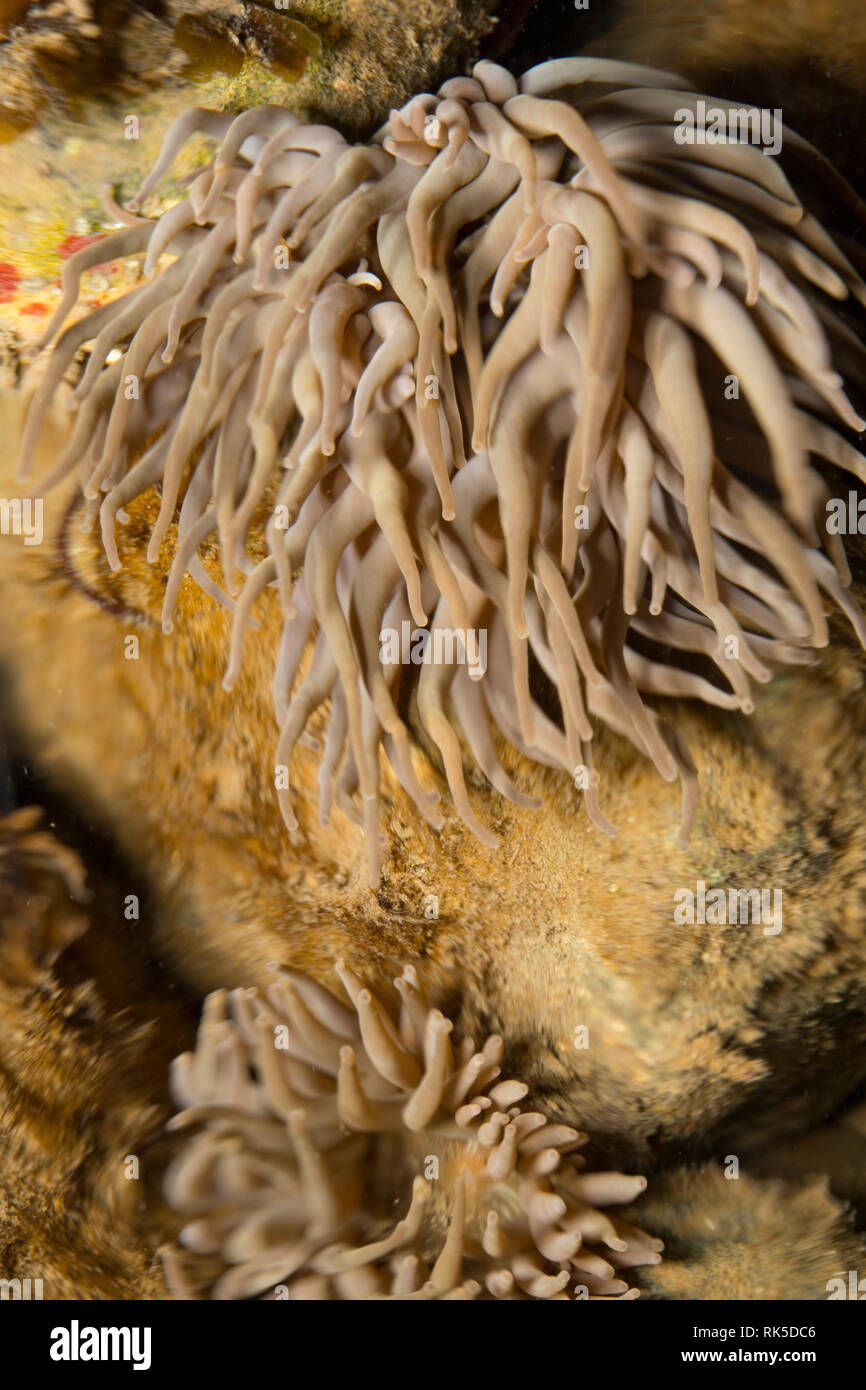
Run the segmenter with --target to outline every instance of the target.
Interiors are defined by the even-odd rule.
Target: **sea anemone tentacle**
[[[168,1283],[177,1297],[333,1299],[631,1299],[639,1295],[624,1276],[631,1268],[660,1262],[662,1243],[604,1210],[632,1200],[646,1187],[645,1178],[586,1169],[578,1152],[587,1136],[523,1105],[528,1089],[521,1081],[501,1078],[502,1039],[492,1035],[478,1050],[471,1039],[454,1040],[452,1022],[429,1004],[415,968],[408,965],[394,983],[399,1010],[392,1012],[342,961],[335,966],[349,1004],[298,971],[286,970],[263,995],[254,990],[219,991],[207,999],[194,1052],[176,1059],[171,1086],[181,1110],[169,1124],[183,1142],[165,1177],[166,1198],[187,1219],[178,1248],[164,1252]]]
[[[228,685],[235,681],[254,598],[274,584],[286,621],[275,693],[284,761],[326,702],[336,729],[326,742],[323,814],[336,801],[368,834],[370,883],[379,878],[378,785],[384,759],[425,818],[440,821],[412,766],[401,694],[416,681],[418,717],[441,757],[458,816],[487,843],[494,839],[471,804],[460,763],[468,756],[498,791],[527,803],[500,768],[496,737],[581,781],[589,818],[606,830],[589,752],[595,720],[626,736],[669,780],[684,777],[684,815],[694,816],[691,760],[641,696],[689,698],[747,713],[775,665],[796,664],[829,641],[825,594],[863,635],[840,540],[826,528],[827,491],[815,461],[824,459],[866,480],[866,461],[845,432],[860,432],[866,356],[838,302],[866,305],[866,284],[807,207],[781,163],[734,134],[724,144],[682,144],[676,120],[699,100],[680,78],[627,64],[580,57],[543,64],[518,79],[490,62],[408,103],[365,145],[350,146],[328,127],[306,127],[275,105],[230,118],[198,110],[180,117],[134,207],[142,206],[194,130],[220,141],[213,165],[196,175],[185,199],[155,221],[126,226],[70,260],[50,335],[63,328],[88,267],[142,253],[152,279],[62,331],[32,401],[21,456],[26,473],[51,399],[77,350],[91,343],[70,441],[43,487],[77,469],[90,509],[99,508],[109,565],[119,565],[114,517],[157,482],[162,495],[147,554],[156,561],[180,507],[184,521],[163,611],[167,631],[185,572],[234,614]],[[384,655],[383,635],[407,621],[426,632],[431,653],[420,676]],[[224,587],[206,571],[197,549],[218,538]],[[465,665],[466,642],[469,620],[486,641],[486,660]],[[249,549],[264,508],[268,568]],[[825,168],[803,140],[790,135],[792,158]],[[296,690],[306,640],[316,642],[314,664]],[[279,802],[290,827],[296,816],[285,790]],[[538,695],[544,678],[560,708]]]

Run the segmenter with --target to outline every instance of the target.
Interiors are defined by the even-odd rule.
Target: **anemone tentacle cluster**
[[[90,345],[71,439],[46,485],[78,467],[91,521],[99,513],[109,565],[119,567],[115,528],[133,498],[162,489],[148,554],[155,561],[175,518],[179,526],[162,619],[167,632],[185,574],[235,614],[225,687],[236,681],[253,605],[268,585],[278,590],[285,619],[275,674],[276,766],[286,767],[314,715],[327,722],[320,772],[322,820],[335,804],[366,830],[371,884],[380,876],[380,761],[383,756],[423,817],[437,829],[444,821],[412,758],[405,667],[382,662],[381,632],[426,627],[452,657],[411,670],[412,714],[440,756],[458,815],[488,845],[497,840],[472,809],[463,774],[467,757],[504,797],[533,806],[503,770],[496,744],[502,738],[532,761],[582,776],[587,814],[607,833],[590,749],[595,720],[615,729],[683,788],[683,837],[695,818],[696,770],[680,734],[641,695],[686,697],[746,713],[776,665],[807,662],[828,640],[826,594],[866,640],[840,541],[825,526],[826,486],[812,459],[825,459],[866,482],[866,462],[848,436],[864,428],[835,363],[855,385],[864,383],[863,353],[835,301],[866,303],[866,288],[850,261],[798,199],[779,161],[746,142],[679,144],[677,114],[700,100],[677,76],[618,62],[578,57],[546,63],[516,78],[489,61],[410,102],[367,144],[349,146],[333,128],[303,124],[277,105],[232,115],[193,109],[175,124],[134,207],[141,207],[194,131],[220,142],[213,163],[191,181],[186,197],[154,222],[128,213],[129,226],[71,258],[46,345],[73,310],[82,273],[98,261],[145,254],[143,283],[63,331],[33,400],[22,453],[25,473],[51,398],[79,348]],[[484,631],[488,663],[468,669],[453,646],[453,632]],[[784,148],[829,179],[817,153],[788,131]],[[222,586],[199,553],[218,541]],[[297,826],[289,785],[277,792],[287,826]],[[268,546],[263,559],[250,551],[256,527]]]
[[[452,1046],[452,1023],[429,1004],[412,965],[394,983],[401,1001],[397,1018],[342,961],[336,966],[348,1004],[302,973],[287,970],[263,995],[252,989],[213,993],[206,1002],[195,1050],[176,1059],[172,1089],[182,1110],[170,1124],[178,1131],[195,1130],[166,1173],[166,1196],[174,1208],[191,1219],[180,1235],[186,1250],[165,1252],[167,1278],[176,1296],[196,1296],[203,1283],[213,1298],[601,1299],[638,1297],[620,1275],[632,1268],[659,1262],[662,1243],[603,1209],[632,1199],[645,1189],[645,1178],[584,1170],[576,1151],[587,1137],[521,1104],[529,1088],[519,1081],[500,1079],[503,1039],[491,1035],[478,1051],[470,1037]]]

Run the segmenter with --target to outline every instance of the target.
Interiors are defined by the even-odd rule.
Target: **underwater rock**
[[[5,1279],[41,1278],[44,1299],[165,1297],[165,1289],[154,1252],[173,1226],[159,1193],[168,1153],[164,1132],[168,1110],[163,1077],[170,1058],[186,1038],[184,997],[143,964],[140,951],[122,938],[124,897],[108,879],[86,886],[80,857],[52,833],[38,807],[27,805],[0,819],[0,1107],[4,1120],[0,1136],[0,1270]]]
[[[71,238],[102,233],[117,224],[100,196],[106,187],[123,203],[140,183],[155,158],[166,127],[188,105],[236,110],[268,102],[282,103],[305,118],[342,124],[350,135],[371,129],[414,91],[436,83],[447,69],[471,61],[483,43],[495,48],[498,7],[510,15],[509,35],[521,4],[491,0],[393,0],[373,5],[364,0],[301,0],[286,10],[232,0],[169,0],[164,6],[120,0],[94,0],[92,18],[81,18],[90,1],[31,6],[12,17],[0,47],[0,326],[32,339],[57,302],[57,281],[63,265],[61,247]],[[117,288],[110,268],[94,281],[93,303]],[[177,176],[194,169],[203,152],[198,147]]]
[[[413,710],[416,767],[446,809],[440,832],[423,823],[394,774],[383,772],[383,879],[370,891],[363,831],[345,817],[319,825],[319,756],[310,737],[291,769],[298,828],[287,835],[273,795],[273,667],[283,619],[275,594],[265,594],[236,689],[222,690],[230,623],[185,579],[169,639],[160,626],[171,555],[145,559],[160,500],[151,494],[128,505],[119,573],[108,571],[99,536],[80,532],[71,488],[45,498],[46,545],[28,548],[3,536],[0,635],[8,684],[7,721],[18,752],[108,832],[149,888],[147,908],[134,932],[141,948],[169,965],[192,992],[267,984],[274,959],[325,982],[340,957],[380,991],[408,960],[422,961],[430,998],[465,1035],[504,1034],[506,1066],[530,1085],[535,1103],[565,1125],[576,1115],[593,1135],[593,1164],[649,1172],[658,1201],[639,1220],[673,1245],[672,1262],[641,1278],[650,1297],[820,1297],[821,1278],[863,1255],[840,1204],[822,1187],[664,1172],[684,1151],[696,1160],[734,1148],[749,1157],[817,1124],[863,1082],[866,1000],[863,655],[844,623],[831,619],[831,646],[758,692],[753,714],[667,702],[693,753],[702,790],[689,846],[677,844],[682,796],[617,735],[600,730],[594,744],[618,838],[609,841],[590,826],[570,778],[498,745],[505,772],[545,809],[516,810],[468,772],[471,803],[501,839],[497,852],[474,841],[449,805],[447,783]],[[0,316],[7,312],[8,380],[18,379],[21,334],[56,307],[61,265],[111,221],[99,204],[99,184],[107,178],[118,200],[128,198],[172,117],[193,98],[182,83],[135,97],[141,141],[123,143],[123,102],[79,128],[59,114],[0,152],[0,170],[16,170],[15,204],[0,210]],[[155,1138],[166,1110],[158,1072],[168,1054],[115,1020],[126,998],[140,998],[173,1036],[152,981],[132,968],[109,1004],[99,1002],[107,983],[95,961],[70,988],[50,971],[34,1002],[10,985],[11,1059],[29,1085],[56,1094],[54,1063],[20,1046],[13,1027],[60,1040],[57,1056],[83,1058],[82,1075],[109,1100],[107,1130],[75,1090],[69,1105],[83,1172],[99,1177],[110,1154]],[[368,127],[382,93],[396,101],[409,71],[424,86],[444,54],[422,16],[379,54],[358,6],[351,8],[369,54],[357,90],[341,36],[326,33],[292,93],[302,111]],[[100,1199],[88,1188],[97,1262],[93,1290],[162,1289],[147,1260],[173,1227],[165,1213],[131,1235],[128,1262],[110,1263]],[[27,1168],[56,1165],[34,1120],[16,1099],[14,1231],[39,1252],[49,1176],[28,1185]],[[677,895],[705,891],[783,893],[783,915],[758,921],[677,921]],[[227,106],[272,100],[278,77],[246,65],[195,80],[195,100]],[[55,910],[61,937],[65,915],[52,869],[31,910],[10,899],[11,941],[44,934]],[[113,261],[84,278],[84,308],[98,309],[136,274]],[[82,1289],[58,1255],[69,1235],[66,1209],[46,1237],[45,1269],[57,1258],[59,1286],[68,1297]],[[225,41],[212,7],[181,29],[206,60]],[[55,461],[70,435],[61,410],[42,445],[41,462]],[[4,437],[19,436],[21,401],[7,392],[0,401]],[[26,946],[11,946],[11,978],[41,978]],[[124,870],[91,939],[100,939],[127,893]],[[862,546],[856,536],[846,543],[858,602],[864,598]],[[66,1022],[80,1002],[95,1020],[84,1038]],[[111,1087],[141,1077],[128,1110]],[[113,1169],[107,1208],[130,1200]],[[457,45],[476,43],[486,20],[469,40],[452,8]],[[728,1213],[717,1234],[707,1234],[714,1204]],[[813,1164],[807,1137],[790,1175]],[[0,486],[13,496],[9,459]],[[70,920],[83,929],[85,905]],[[326,737],[324,718],[309,733]]]
[[[745,1173],[727,1179],[720,1167],[676,1170],[659,1178],[645,1197],[628,1209],[630,1218],[645,1222],[665,1240],[665,1257],[658,1266],[637,1270],[636,1280],[647,1299],[714,1300],[824,1301],[830,1297],[840,1276],[848,1283],[848,1271],[862,1269],[866,1250],[863,1237],[853,1229],[847,1208],[829,1194],[825,1178],[796,1183],[757,1179]]]

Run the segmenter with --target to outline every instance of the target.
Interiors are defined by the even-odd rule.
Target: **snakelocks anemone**
[[[602,1208],[631,1200],[646,1188],[644,1178],[584,1170],[575,1153],[587,1137],[520,1105],[529,1088],[515,1080],[499,1080],[503,1039],[491,1035],[478,1052],[468,1037],[452,1048],[450,1021],[429,1006],[413,966],[393,982],[400,997],[399,1018],[395,1018],[342,961],[335,966],[351,1006],[299,972],[288,971],[262,995],[251,989],[209,996],[194,1051],[176,1060],[172,1080],[175,1097],[183,1108],[171,1127],[196,1130],[167,1172],[165,1193],[173,1207],[191,1219],[180,1235],[185,1250],[163,1252],[168,1280],[176,1296],[319,1299],[637,1298],[619,1273],[659,1262],[662,1243]]]
[[[139,219],[70,259],[45,346],[74,310],[81,274],[96,263],[144,255],[142,284],[64,329],[31,404],[22,453],[24,477],[52,396],[80,348],[89,348],[73,432],[45,487],[78,468],[90,521],[99,516],[109,565],[119,567],[115,529],[130,502],[156,488],[151,561],[178,525],[162,620],[167,632],[185,574],[235,614],[225,687],[236,681],[253,605],[268,585],[278,590],[285,619],[275,678],[277,792],[286,824],[296,826],[287,770],[313,716],[327,724],[320,769],[322,819],[335,803],[366,830],[371,885],[380,874],[379,795],[382,756],[428,823],[442,825],[435,796],[419,782],[411,723],[439,753],[457,813],[487,845],[497,840],[472,809],[463,776],[467,758],[504,797],[532,806],[500,765],[497,740],[574,777],[593,822],[613,834],[600,808],[590,746],[596,720],[619,732],[683,789],[683,838],[695,819],[696,771],[682,738],[640,692],[751,712],[754,686],[780,665],[807,662],[828,642],[827,595],[866,639],[840,540],[826,529],[827,488],[813,460],[824,459],[866,481],[866,462],[845,433],[865,427],[845,392],[864,382],[864,354],[838,300],[866,306],[866,287],[848,258],[796,196],[779,160],[747,141],[741,125],[724,143],[681,143],[682,115],[700,101],[677,76],[623,63],[580,57],[544,63],[519,78],[486,61],[395,113],[370,143],[351,146],[332,128],[302,124],[278,105],[232,115],[192,109],[175,124],[133,208],[141,207],[193,132],[220,142],[213,163],[190,181],[187,196],[156,220]],[[386,635],[426,628],[435,657],[414,668],[388,656]],[[814,149],[786,131],[785,156],[852,199]],[[470,634],[486,638],[486,659],[464,660]],[[218,545],[222,575],[208,558]]]

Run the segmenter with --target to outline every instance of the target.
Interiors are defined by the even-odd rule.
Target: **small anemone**
[[[415,969],[408,965],[394,983],[401,1004],[396,1017],[342,961],[335,966],[349,1003],[297,971],[285,971],[262,995],[253,989],[211,994],[206,1001],[195,1050],[175,1060],[171,1086],[182,1111],[169,1123],[177,1131],[194,1130],[166,1174],[166,1199],[189,1221],[179,1236],[184,1249],[163,1252],[167,1278],[175,1297],[195,1297],[205,1290],[214,1298],[379,1299],[619,1299],[639,1296],[620,1276],[630,1268],[659,1263],[662,1243],[602,1209],[629,1201],[645,1189],[645,1178],[586,1170],[577,1152],[587,1137],[522,1105],[528,1086],[499,1076],[504,1041],[492,1034],[478,1051],[471,1037],[452,1042],[452,1022],[429,1006]]]
[[[577,57],[546,63],[517,78],[488,61],[407,103],[368,144],[349,146],[340,134],[271,105],[232,115],[194,109],[177,120],[133,208],[140,207],[194,131],[220,142],[213,164],[193,178],[186,198],[153,222],[124,212],[127,227],[69,259],[47,344],[74,308],[82,274],[98,262],[146,253],[144,282],[61,333],[31,404],[21,456],[25,474],[52,396],[79,349],[90,344],[72,437],[44,487],[77,467],[91,518],[99,514],[108,564],[120,566],[115,524],[135,498],[159,490],[148,556],[155,562],[175,520],[178,534],[162,612],[166,632],[185,576],[235,614],[225,688],[237,680],[253,607],[267,587],[277,591],[285,620],[275,673],[275,784],[285,824],[297,828],[289,775],[293,754],[314,718],[327,724],[320,773],[322,822],[335,804],[366,832],[371,886],[380,878],[380,780],[385,763],[432,827],[444,822],[412,756],[419,731],[442,764],[457,814],[486,845],[498,842],[470,804],[463,764],[472,760],[490,785],[521,806],[536,804],[505,773],[496,740],[575,778],[591,820],[607,833],[590,746],[598,721],[617,731],[683,789],[682,843],[695,819],[696,769],[678,730],[641,696],[682,697],[746,714],[776,666],[808,663],[830,637],[824,598],[834,601],[866,640],[840,538],[827,528],[828,488],[812,459],[834,463],[866,483],[866,461],[844,433],[865,428],[844,387],[866,382],[863,349],[838,305],[849,298],[866,305],[866,284],[795,192],[780,161],[741,138],[683,145],[681,117],[701,100],[680,77],[629,64]],[[842,200],[855,197],[806,141],[785,130],[785,154]],[[414,623],[441,656],[408,670],[382,644]],[[467,666],[455,634],[485,636],[486,658]],[[223,586],[199,553],[219,545]]]

